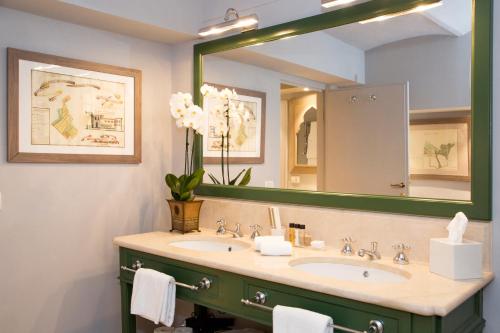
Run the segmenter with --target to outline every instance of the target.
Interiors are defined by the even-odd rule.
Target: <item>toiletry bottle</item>
[[[294,245],[295,239],[295,224],[293,223],[289,223],[288,235],[288,239],[291,244]]]
[[[304,239],[304,246],[311,246],[312,238],[312,236],[308,233],[306,231]]]
[[[294,226],[294,230],[295,234],[294,237],[294,241],[293,245],[299,247],[301,246],[300,229],[300,224],[295,224]]]
[[[303,246],[305,245],[305,230],[306,226],[302,224],[300,225],[299,226],[299,233],[300,241],[300,245]]]

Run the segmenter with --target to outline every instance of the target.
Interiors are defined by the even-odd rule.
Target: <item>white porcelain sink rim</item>
[[[220,253],[237,251],[241,251],[250,248],[250,244],[245,243],[245,242],[227,238],[204,237],[200,238],[192,237],[182,239],[176,239],[169,242],[168,245],[174,247],[192,251],[201,252],[216,252]]]
[[[354,259],[349,259],[326,257],[308,257],[306,258],[301,258],[289,261],[289,266],[304,273],[313,275],[319,277],[328,277],[338,279],[338,280],[368,283],[401,283],[411,279],[411,273],[408,272],[395,267],[391,267],[387,265],[374,262],[353,260]],[[348,278],[328,274],[312,272],[307,269],[302,269],[300,268],[309,264],[330,264],[338,266],[341,265],[351,266],[353,268],[359,268],[364,269],[370,273],[376,273],[377,278],[379,273],[386,275],[389,280],[377,279],[378,278],[373,279],[368,278],[364,279],[360,279],[360,276],[356,276],[352,278]]]

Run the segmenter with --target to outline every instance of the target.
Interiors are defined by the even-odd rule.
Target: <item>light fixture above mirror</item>
[[[256,14],[240,17],[237,10],[233,8],[228,8],[224,17],[224,22],[217,24],[212,25],[199,29],[198,36],[205,37],[213,35],[219,35],[231,31],[236,30],[247,31],[255,29],[258,27],[258,18]]]

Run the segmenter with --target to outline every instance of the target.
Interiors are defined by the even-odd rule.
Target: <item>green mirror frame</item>
[[[318,192],[272,188],[225,186],[221,185],[203,184],[196,191],[197,195],[267,202],[272,202],[315,206],[427,216],[450,217],[460,210],[472,219],[487,221],[491,220],[492,192],[491,184],[492,170],[492,51],[493,0],[473,0],[472,65],[472,110],[471,145],[472,149],[471,162],[471,201],[454,201],[419,198]],[[378,16],[408,10],[419,5],[434,3],[439,0],[373,0],[361,4],[273,26],[194,45],[194,100],[199,106],[203,98],[199,92],[203,79],[202,57],[209,54],[243,47],[259,43],[272,41],[291,36],[303,34],[356,22]],[[202,168],[202,136],[197,136],[195,143],[195,165]]]

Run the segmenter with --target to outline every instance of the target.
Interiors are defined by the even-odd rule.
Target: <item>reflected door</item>
[[[355,193],[359,194],[396,195],[406,196],[408,192],[408,156],[407,152],[408,142],[408,84],[397,84],[335,90],[327,90],[325,96],[325,151],[324,184],[319,184],[326,192]]]

